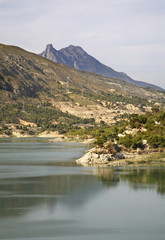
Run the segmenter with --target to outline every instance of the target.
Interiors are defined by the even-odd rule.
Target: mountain
[[[22,96],[26,97],[30,97],[37,98],[50,95],[51,92],[60,98],[66,95],[66,90],[69,86],[69,90],[77,94],[81,94],[82,90],[87,94],[104,95],[105,93],[109,94],[110,92],[114,94],[120,95],[124,95],[128,98],[135,96],[144,98],[157,99],[162,97],[164,93],[154,90],[150,89],[146,89],[127,83],[122,80],[118,79],[110,78],[93,73],[78,70],[69,66],[62,64],[53,62],[36,54],[26,51],[20,48],[15,46],[11,46],[0,44],[0,87],[1,93],[0,97],[3,101],[3,94],[7,99],[11,97],[18,98]],[[79,48],[78,47],[79,51],[74,54],[78,54],[78,52],[82,56],[83,49]],[[69,50],[73,49],[71,46]],[[60,54],[58,57],[61,58]],[[66,50],[61,50],[64,52]],[[65,56],[67,55],[65,52]],[[92,59],[91,62],[92,65]]]
[[[8,129],[2,125],[8,123],[22,124],[22,120],[32,127],[32,123],[38,126],[37,130],[31,128],[28,130],[30,134],[37,131],[43,131],[47,129],[51,129],[64,133],[64,125],[66,133],[74,124],[75,129],[85,127],[80,124],[86,124],[90,126],[95,123],[102,123],[113,124],[128,117],[131,113],[138,114],[149,110],[156,104],[161,107],[165,107],[165,93],[151,88],[144,88],[136,86],[116,78],[109,78],[95,73],[79,70],[64,64],[53,62],[37,54],[32,53],[18,47],[0,44],[0,134],[5,131],[7,135],[14,130]],[[23,129],[16,129],[15,125],[16,130],[26,132],[28,127]]]
[[[118,72],[107,66],[103,64],[93,57],[84,51],[81,47],[77,46],[70,45],[69,47],[63,48],[59,51],[54,48],[52,44],[48,44],[46,47],[45,51],[43,51],[40,55],[54,62],[61,63],[68,65],[77,69],[95,73],[112,78],[116,78],[124,80],[126,82],[136,85],[136,86],[153,88],[159,90],[163,91],[165,90],[155,85],[140,81],[136,81],[131,78],[126,74],[122,72]]]
[[[18,47],[0,44],[0,137],[15,136],[19,137],[30,136],[36,136],[55,137],[59,140],[64,138],[61,134],[67,134],[72,138],[73,136],[87,138],[97,138],[97,143],[101,144],[105,141],[110,140],[114,140],[126,130],[129,143],[134,144],[133,139],[134,134],[140,134],[135,136],[137,143],[136,145],[131,145],[139,148],[139,141],[142,137],[142,130],[145,137],[148,136],[147,140],[159,147],[157,144],[159,139],[160,147],[164,146],[163,127],[164,114],[162,110],[165,106],[165,92],[150,88],[143,88],[124,81],[117,78],[109,78],[95,73],[79,70],[64,64],[53,62],[36,54],[24,50]],[[157,114],[155,118],[152,117],[151,111]],[[130,122],[128,128],[126,129],[127,122],[130,118]],[[149,122],[145,116],[144,111],[148,115]],[[136,129],[130,129],[131,123]],[[144,126],[150,130],[150,132],[146,132]],[[153,135],[162,133],[152,139]],[[135,118],[132,122],[131,114]],[[139,113],[144,115],[138,117]],[[79,49],[81,55],[81,49]]]

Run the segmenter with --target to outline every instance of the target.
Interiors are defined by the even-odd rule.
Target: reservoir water
[[[51,142],[39,139],[0,139],[0,239],[43,240],[50,240],[54,239],[63,240],[133,240],[165,240],[165,166],[161,165],[157,166],[121,167],[106,168],[100,167],[83,167],[76,164],[75,160],[84,154],[88,147],[80,143],[63,143]]]

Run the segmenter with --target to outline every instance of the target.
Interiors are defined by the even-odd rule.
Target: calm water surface
[[[54,239],[67,240],[110,240],[139,240],[143,239],[148,240],[165,240],[165,166],[142,167],[90,168],[85,168],[75,164],[75,160],[83,155],[88,147],[78,143],[57,143],[44,141],[40,139],[0,140],[0,239],[43,240],[50,240]]]

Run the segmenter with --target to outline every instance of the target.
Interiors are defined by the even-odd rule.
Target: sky
[[[57,50],[71,45],[80,46],[88,53],[104,64],[120,72],[124,72],[135,80],[143,81],[157,85],[165,89],[165,0],[0,0],[0,43],[18,46],[34,53],[41,53],[46,47],[47,43],[52,43]]]

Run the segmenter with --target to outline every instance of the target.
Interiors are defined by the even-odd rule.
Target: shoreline
[[[50,133],[45,132],[37,135],[33,135],[19,134],[9,136],[7,135],[0,135],[0,139],[31,139],[36,138],[45,139],[49,139],[49,141],[54,142],[79,142],[85,144],[91,144],[95,141],[94,140],[93,138],[85,139],[78,137],[71,137],[63,135],[64,134]]]
[[[97,147],[95,147],[85,152],[87,153],[85,153],[82,157],[76,160],[77,164],[79,164],[85,167],[90,167],[88,166],[95,167],[103,167],[118,166],[139,165],[161,163],[165,163],[165,149],[161,149],[161,151],[158,150],[160,149],[151,149],[141,152],[136,151],[132,152],[126,151],[117,152],[116,154],[104,153],[98,151]]]
[[[144,154],[141,156],[139,157],[138,155],[137,157],[133,159],[134,158],[128,158],[121,160],[116,160],[106,163],[94,163],[96,164],[81,163],[77,160],[76,159],[77,164],[79,164],[85,167],[115,167],[120,166],[118,167],[131,166],[148,165],[165,164],[165,153],[151,153],[149,154]]]
[[[97,147],[96,147],[88,149],[85,154],[80,158],[76,160],[76,163],[82,166],[87,167],[102,167],[129,166],[133,166],[149,164],[164,163],[165,163],[165,149],[163,149],[160,153],[159,149],[149,149],[149,151],[137,152],[139,151],[126,151],[118,152],[114,158],[112,154],[106,153],[102,153],[102,154],[93,152],[95,151]],[[78,142],[80,143],[89,145],[94,143],[94,139],[84,139],[77,137],[69,137],[61,134],[44,132],[40,134],[32,136],[33,135],[13,135],[15,136],[0,135],[1,140],[2,139],[26,139],[24,140],[29,139],[38,138],[52,142]]]

